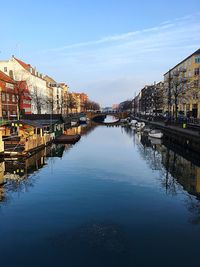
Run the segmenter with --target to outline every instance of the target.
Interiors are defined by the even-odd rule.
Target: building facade
[[[46,82],[43,78],[43,75],[36,70],[36,68],[33,68],[30,64],[26,64],[26,63],[12,56],[13,57],[9,60],[5,61],[0,61],[0,70],[4,72],[7,75],[16,81],[24,81],[26,82],[31,99],[31,110],[30,112],[34,114],[43,114],[47,113],[47,105],[46,98],[48,94],[47,91]]]
[[[178,113],[189,117],[200,118],[200,49],[199,49],[189,56],[172,68],[166,73],[164,75],[164,80],[165,92],[164,96],[165,102],[164,108],[165,112],[170,112],[174,116],[177,108]]]
[[[44,79],[47,83],[47,87],[52,90],[48,97],[53,97],[48,99],[48,103],[49,103],[53,112],[53,114],[60,114],[62,113],[62,109],[64,105],[63,90],[63,86],[55,81],[54,79],[46,75],[44,78]]]
[[[7,119],[7,120],[11,119],[15,119],[17,118],[18,110],[17,99],[15,91],[15,83],[13,79],[12,79],[4,73],[5,72],[0,71],[0,118]]]

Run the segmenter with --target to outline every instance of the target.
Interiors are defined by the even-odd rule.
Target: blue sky
[[[108,0],[94,1],[82,0],[66,1],[62,0],[52,1],[40,1],[36,0],[31,2],[20,0],[16,1],[11,0],[1,2],[1,28],[0,59],[7,59],[13,54],[26,62],[36,66],[40,72],[51,76],[58,81],[63,81],[69,84],[71,91],[82,91],[88,93],[93,100],[100,102],[104,106],[119,102],[132,97],[145,85],[161,80],[165,71],[200,47],[200,1],[195,0],[185,1],[160,1]]]

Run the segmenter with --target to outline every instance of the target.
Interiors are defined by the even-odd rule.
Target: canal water
[[[185,156],[181,151],[136,133],[130,128],[101,126],[82,127],[76,130],[82,133],[82,139],[75,145],[54,145],[24,161],[0,162],[0,177],[7,182],[0,187],[0,255],[2,267],[63,266],[75,267],[82,266],[116,267],[151,266],[156,267],[199,266],[200,214],[200,165],[198,157],[192,157],[189,153]]]

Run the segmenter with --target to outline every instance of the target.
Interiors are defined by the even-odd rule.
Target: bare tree
[[[23,108],[22,110],[23,104],[22,106],[24,99],[30,100],[31,98],[30,99],[30,94],[27,87],[26,81],[17,81],[15,84],[15,94],[17,102],[17,116],[19,121],[21,114],[22,116]]]
[[[70,109],[71,114],[73,109],[77,109],[78,108],[78,104],[76,98],[72,95],[74,94],[70,93],[67,95],[67,102],[66,104],[68,113],[67,111],[68,114]]]
[[[183,100],[184,96],[184,92],[183,88],[187,81],[184,74],[186,71],[185,69],[181,69],[173,72],[172,83],[173,87],[172,88],[172,99],[174,103],[175,113],[175,118],[177,122],[178,114],[178,105],[182,97]]]
[[[32,102],[36,109],[36,113],[39,114],[41,114],[42,110],[42,106],[46,104],[46,102],[41,93],[39,93],[39,91],[37,87],[35,86],[34,85],[33,92],[31,94],[31,98]]]

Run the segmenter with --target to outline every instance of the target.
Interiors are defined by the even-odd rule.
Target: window
[[[13,71],[11,69],[9,72],[9,76],[13,79],[14,78]]]
[[[9,100],[9,95],[10,94],[6,93],[6,98],[8,102]]]
[[[195,59],[195,63],[198,63],[196,64],[200,63],[200,57],[196,57]]]
[[[5,93],[2,93],[2,101],[5,101],[6,100]]]
[[[7,114],[5,110],[2,111],[3,116],[7,116],[5,115]]]
[[[12,95],[12,102],[15,102],[16,98],[15,99],[15,95]]]
[[[4,72],[7,72],[7,67],[4,67]]]
[[[194,71],[194,75],[199,75],[200,73],[200,69],[199,68],[195,68]]]
[[[12,112],[13,115],[16,115],[16,111],[14,109]]]

